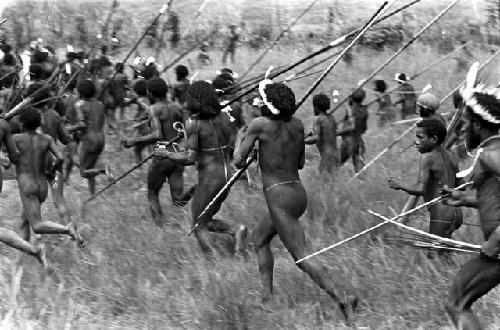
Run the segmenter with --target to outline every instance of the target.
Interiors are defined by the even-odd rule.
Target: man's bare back
[[[288,121],[275,121],[265,117],[260,117],[253,120],[250,125],[247,134],[249,137],[252,133],[258,135],[259,145],[259,162],[262,173],[262,179],[265,190],[273,185],[288,181],[296,181],[300,180],[298,170],[303,168],[305,147],[304,140],[304,130],[302,122],[296,118],[292,118]]]

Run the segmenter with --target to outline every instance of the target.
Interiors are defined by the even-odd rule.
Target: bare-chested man
[[[389,94],[386,94],[387,86],[384,80],[375,80],[374,82],[375,86],[374,90],[379,93],[377,101],[379,107],[377,111],[378,116],[378,120],[377,125],[379,128],[383,127],[387,124],[395,119],[395,116],[392,102]]]
[[[406,185],[393,178],[389,178],[389,185],[392,189],[401,190],[415,196],[423,196],[425,203],[439,196],[444,186],[452,187],[456,187],[459,183],[455,176],[458,171],[458,161],[452,153],[444,149],[441,145],[447,133],[446,128],[440,120],[436,119],[425,119],[417,124],[416,139],[416,146],[419,152],[424,154],[420,168],[417,183],[413,185]],[[463,220],[463,214],[461,208],[451,207],[440,202],[429,207],[430,217],[430,221],[429,232],[442,237],[451,238],[452,233],[459,228]]]
[[[460,92],[466,105],[463,122],[467,146],[471,149],[478,149],[476,159],[470,173],[467,171],[459,176],[467,176],[473,183],[475,191],[456,191],[444,202],[452,206],[463,206],[477,208],[485,240],[479,256],[474,257],[463,266],[458,273],[450,289],[448,302],[446,308],[455,326],[459,329],[468,330],[482,329],[481,325],[471,308],[474,303],[500,283],[500,261],[498,257],[500,250],[500,140],[499,132],[500,126],[500,89],[496,88],[488,89],[481,85],[472,89],[468,88]]]
[[[35,246],[28,241],[24,239],[14,231],[0,227],[0,241],[11,247],[36,257],[39,262],[45,267],[47,267],[47,263],[45,255],[45,247],[42,245]],[[5,145],[10,161],[16,164],[19,162],[19,155],[10,133],[10,126],[6,120],[0,118],[0,148]],[[0,194],[2,190],[2,182],[1,171],[0,174]]]
[[[28,89],[28,95],[32,95],[35,91],[39,90],[33,98],[33,102],[36,104],[35,109],[39,111],[41,115],[41,128],[43,133],[49,135],[55,142],[60,141],[63,145],[67,145],[71,140],[71,138],[66,130],[63,126],[62,120],[58,113],[53,109],[48,107],[48,102],[44,102],[43,100],[49,98],[49,90],[45,88],[39,83],[34,83]],[[56,161],[52,154],[48,153],[46,160],[46,177],[49,183],[53,200],[60,217],[68,223],[70,222],[70,216],[68,208],[65,201],[63,187],[64,187],[62,173],[56,173],[54,167]]]
[[[136,101],[134,102],[137,107],[137,111],[134,116],[135,125],[133,125],[136,135],[143,136],[149,134],[151,129],[150,126],[150,122],[147,109],[150,105],[150,101],[148,97],[147,90],[147,81],[144,79],[139,79],[134,82],[133,89],[135,93]],[[142,153],[144,149],[149,143],[144,143],[136,142],[134,145],[134,151],[136,162],[139,162],[143,160]]]
[[[332,173],[333,169],[337,167],[339,163],[339,158],[337,146],[337,131],[335,117],[327,112],[330,107],[330,99],[324,94],[318,94],[313,97],[313,107],[315,118],[314,116],[313,130],[305,139],[305,144],[316,144],[320,154],[321,158],[319,165],[319,171],[322,172]]]
[[[170,141],[178,135],[177,131],[173,128],[173,124],[183,120],[180,106],[176,103],[167,100],[167,96],[168,88],[166,82],[160,78],[156,77],[148,80],[147,85],[148,94],[152,100],[153,105],[142,104],[147,110],[150,121],[151,133],[141,136],[124,139],[122,142],[126,149],[138,144],[153,144],[161,140]],[[168,179],[172,201],[177,206],[182,206],[186,204],[192,196],[192,189],[184,194],[184,181],[183,176],[184,166],[171,160],[155,157],[148,171],[148,199],[153,219],[156,225],[162,226],[164,222],[163,215],[159,200],[159,193],[166,179]],[[167,147],[167,150],[174,152],[179,149],[179,145],[175,143]]]
[[[81,247],[85,244],[78,232],[74,223],[70,223],[63,225],[50,221],[42,220],[41,215],[41,206],[48,194],[48,182],[46,178],[46,164],[47,154],[52,153],[56,160],[55,168],[60,171],[64,160],[64,156],[57,148],[53,139],[48,135],[39,133],[35,130],[41,126],[41,116],[38,110],[30,108],[21,113],[20,120],[23,129],[23,133],[14,135],[13,140],[19,152],[19,160],[16,164],[16,171],[23,208],[23,232],[25,241],[30,241],[30,227],[37,234],[65,234],[76,240]]]
[[[223,201],[222,199],[200,219],[197,219],[204,209],[226,183],[231,176],[230,155],[231,146],[235,144],[232,140],[234,136],[229,117],[221,111],[221,107],[216,93],[212,85],[204,81],[197,81],[188,88],[188,108],[192,115],[192,120],[187,123],[186,131],[188,136],[188,150],[183,152],[176,152],[161,150],[156,151],[158,156],[170,159],[183,165],[191,165],[196,164],[198,172],[198,182],[195,189],[191,207],[193,224],[201,223],[194,233],[202,250],[208,254],[213,254],[214,251],[210,243],[208,232],[222,233],[230,235],[234,238],[236,252],[243,252],[246,244],[247,228],[243,225],[234,226],[222,220],[212,218],[219,210]]]
[[[342,136],[342,139],[340,151],[340,163],[343,164],[352,158],[354,169],[356,173],[363,167],[363,162],[362,157],[365,151],[365,147],[362,135],[366,132],[368,116],[367,106],[363,104],[363,101],[366,96],[366,92],[362,89],[356,89],[351,95],[342,123],[342,127],[338,130],[337,135]]]
[[[105,138],[104,129],[106,116],[103,104],[94,98],[96,91],[95,87],[92,81],[88,79],[84,79],[79,82],[77,87],[80,97],[80,101],[75,104],[78,118],[78,123],[74,125],[67,127],[68,131],[74,131],[79,132],[80,146],[79,154],[80,164],[80,175],[88,180],[89,190],[92,197],[95,193],[96,185],[95,177],[100,174],[106,174],[109,180],[113,180],[113,177],[108,166],[104,168],[96,168],[96,163],[104,148],[105,142]]]
[[[293,116],[296,109],[294,92],[285,85],[273,83],[265,80],[261,84],[260,88],[263,106],[263,116],[255,119],[250,124],[247,132],[235,153],[235,162],[237,167],[243,167],[257,140],[259,144],[259,163],[262,174],[263,188],[271,219],[265,218],[259,222],[253,234],[254,242],[257,253],[260,273],[264,287],[263,294],[265,302],[271,299],[273,291],[273,270],[274,262],[270,244],[274,236],[278,235],[292,256],[295,261],[306,256],[307,252],[304,232],[298,220],[305,211],[307,203],[306,193],[300,179],[298,170],[303,168],[305,159],[304,129],[301,121]],[[347,281],[338,281],[335,286],[332,280],[327,274],[326,268],[309,259],[297,265],[303,271],[338,304],[346,319],[351,310],[355,309],[358,300]]]

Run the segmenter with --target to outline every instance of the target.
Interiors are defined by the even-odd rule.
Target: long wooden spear
[[[439,196],[429,201],[396,216],[360,232],[341,241],[322,249],[307,256],[296,261],[295,263],[298,264],[306,260],[330,250],[346,243],[369,233],[389,223],[393,222],[398,219],[402,218],[419,210],[430,206],[440,202],[450,194],[447,195]],[[452,191],[456,191],[464,188],[472,184],[472,182],[467,182],[453,189]]]
[[[464,80],[444,97],[440,100],[439,104],[441,105],[450,97],[460,88],[465,84],[466,80]],[[500,50],[496,51],[491,57],[480,66],[479,69],[480,70],[484,69],[494,58],[500,54]],[[355,174],[353,178],[357,177],[362,173],[366,171],[375,161],[372,160],[366,165],[357,173]],[[378,159],[384,154],[388,152],[396,144],[391,143],[388,147],[384,149],[374,158]],[[404,136],[410,133],[412,129],[416,127],[417,123],[414,123],[411,127],[407,129],[404,133],[396,139],[398,143]],[[452,121],[458,121],[458,117],[456,115]]]
[[[395,1],[395,0],[390,1],[385,1],[375,14],[367,23],[363,28],[356,36],[341,52],[331,64],[326,68],[322,74],[312,85],[306,92],[296,105],[297,110],[319,85],[324,79],[328,74],[347,52],[353,47],[366,31],[374,24],[375,20],[383,14]]]
[[[306,8],[291,22],[284,28],[280,32],[278,36],[274,39],[272,43],[268,45],[266,49],[252,62],[248,68],[240,77],[237,81],[242,81],[251,71],[266,55],[275,45],[279,43],[280,39],[289,31],[290,31],[295,24],[319,1],[317,0],[312,0]]]
[[[124,65],[129,58],[137,48],[142,41],[146,36],[149,31],[156,23],[159,19],[170,7],[173,1],[174,0],[169,0],[167,4],[163,5],[156,16],[151,23],[145,30],[141,36],[126,56],[121,63]],[[113,75],[107,82],[104,86],[100,93],[98,97],[98,99],[102,97],[102,96],[116,76],[118,72],[119,71],[115,71]]]
[[[367,83],[389,64],[415,41],[431,26],[436,22],[461,0],[452,0],[452,2],[436,16],[428,23],[416,34],[397,51],[381,65],[366,78],[362,80],[358,87],[361,88]],[[333,113],[349,100],[352,95],[352,92],[351,94],[336,104],[336,106],[329,113]]]
[[[289,71],[313,58],[329,50],[341,45],[351,38],[355,36],[362,28],[362,26],[336,39],[326,46],[310,54],[298,61],[294,63],[275,73],[272,73],[269,78],[273,79]],[[415,0],[380,18],[375,21],[373,25],[377,24],[387,19],[422,0]],[[228,106],[241,99],[245,96],[251,93],[258,88],[258,83],[253,86],[233,97],[227,104]]]
[[[300,79],[299,76],[306,76],[305,72],[309,71],[314,68],[332,59],[340,53],[340,51],[338,51],[333,54],[332,54],[321,60],[303,69],[296,73],[295,73],[288,77],[283,80],[286,82],[295,80]],[[317,73],[324,71],[322,70],[318,70],[314,72]],[[307,76],[312,75],[312,73],[307,75]]]

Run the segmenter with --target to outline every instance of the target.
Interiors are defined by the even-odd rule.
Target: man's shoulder
[[[493,140],[486,145],[481,149],[483,149],[479,157],[480,162],[488,168],[496,170],[494,171],[499,171],[500,167],[500,137]]]
[[[0,129],[2,132],[9,131],[10,131],[10,127],[9,123],[5,120],[6,119],[0,118]]]

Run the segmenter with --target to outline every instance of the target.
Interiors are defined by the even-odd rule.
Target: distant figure
[[[474,56],[467,47],[468,46],[463,46],[458,55],[454,58],[456,61],[456,73],[459,73],[468,69],[474,59]],[[463,42],[462,40],[462,45],[466,43],[465,39]]]
[[[391,100],[390,95],[386,94],[387,85],[384,80],[375,80],[374,82],[375,86],[374,90],[379,93],[380,93],[377,99],[377,102],[379,106],[377,113],[378,115],[378,121],[377,125],[379,128],[383,127],[388,123],[394,120],[394,116],[393,107]]]
[[[415,91],[411,84],[408,83],[408,79],[404,73],[396,73],[394,80],[398,82],[398,87],[395,92],[397,96],[397,100],[395,101],[394,106],[401,104],[401,117],[403,120],[412,115],[416,115],[416,96]]]
[[[326,171],[328,173],[332,173],[333,169],[337,167],[339,163],[339,158],[337,146],[337,128],[335,118],[326,111],[330,108],[330,98],[324,94],[318,94],[313,97],[313,103],[314,119],[312,132],[307,135],[305,139],[305,144],[316,144],[321,157],[319,165],[319,172],[322,173]]]
[[[167,22],[166,23],[168,27],[167,29],[170,33],[170,44],[172,49],[176,49],[180,40],[179,25],[179,19],[178,15],[174,12],[171,12]]]
[[[237,43],[239,40],[239,36],[236,31],[236,25],[232,24],[230,25],[229,26],[229,33],[226,37],[224,44],[225,48],[222,59],[222,62],[225,66],[227,57],[228,53],[229,54],[231,58],[231,63],[234,64],[235,62],[235,52]]]
[[[172,95],[172,101],[177,101],[183,108],[187,107],[187,91],[189,87],[189,81],[188,79],[189,71],[187,67],[183,65],[178,65],[175,69],[177,83],[173,87],[174,89]]]
[[[213,62],[210,57],[208,53],[208,48],[209,44],[206,42],[205,42],[200,46],[200,50],[198,54],[198,62],[200,66],[204,66],[212,63]]]
[[[363,162],[362,158],[365,151],[365,147],[362,135],[366,132],[368,116],[367,106],[363,104],[363,102],[366,96],[366,92],[362,89],[356,89],[350,98],[348,106],[347,106],[341,129],[337,133],[337,135],[342,136],[340,155],[340,161],[342,165],[350,159],[352,159],[354,170],[357,173],[363,166]]]

